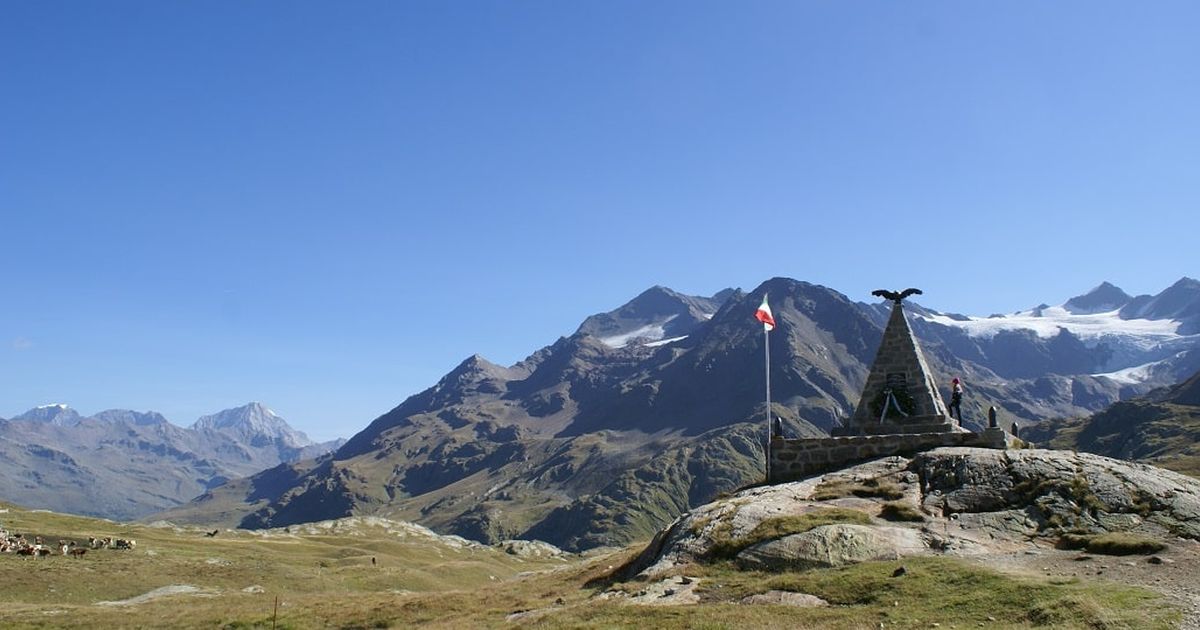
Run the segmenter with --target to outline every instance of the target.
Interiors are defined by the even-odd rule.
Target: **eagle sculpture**
[[[911,295],[922,295],[922,290],[915,288],[908,288],[900,292],[897,292],[883,289],[879,289],[872,292],[872,295],[891,300],[896,304],[899,305],[903,299]]]

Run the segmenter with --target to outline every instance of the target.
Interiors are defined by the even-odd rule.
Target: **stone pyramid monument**
[[[965,430],[951,419],[926,362],[904,314],[902,300],[909,295],[922,293],[915,288],[900,292],[880,290],[872,292],[895,302],[856,412],[844,425],[833,430],[833,437],[792,439],[777,437],[768,441],[768,483],[787,482],[838,469],[852,463],[886,456],[910,454],[939,447],[958,446],[1004,449],[1020,443],[998,426],[991,426],[978,433]]]
[[[874,293],[893,300],[891,315],[854,415],[841,427],[834,429],[834,436],[952,432],[962,431],[949,415],[917,341],[905,317],[902,301],[907,295],[921,291],[910,289],[901,294],[881,290]]]

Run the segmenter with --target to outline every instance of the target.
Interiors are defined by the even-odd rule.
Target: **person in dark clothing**
[[[949,410],[951,417],[955,419],[961,424],[961,404],[963,389],[960,381],[957,377],[952,380],[952,389],[951,398],[949,406]]]

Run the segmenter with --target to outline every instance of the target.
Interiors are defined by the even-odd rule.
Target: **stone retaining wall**
[[[1008,448],[1009,436],[1003,429],[990,428],[980,433],[969,432],[873,435],[804,439],[773,439],[770,443],[770,469],[769,483],[780,483],[804,478],[845,467],[850,464],[886,456],[911,454],[943,446],[964,446],[1003,449]]]

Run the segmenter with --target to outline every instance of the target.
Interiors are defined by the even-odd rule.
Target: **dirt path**
[[[124,606],[141,604],[150,601],[163,597],[182,594],[202,596],[209,596],[211,595],[194,586],[188,585],[173,585],[158,588],[143,594],[128,599],[116,601],[104,601],[96,602],[96,605],[103,606]]]
[[[1186,630],[1200,630],[1200,542],[1176,539],[1167,550],[1153,555],[1110,556],[1040,547],[1035,550],[998,555],[978,556],[976,560],[988,567],[1009,573],[1055,577],[1076,577],[1087,580],[1099,580],[1144,587],[1161,593],[1185,614],[1180,628]]]

